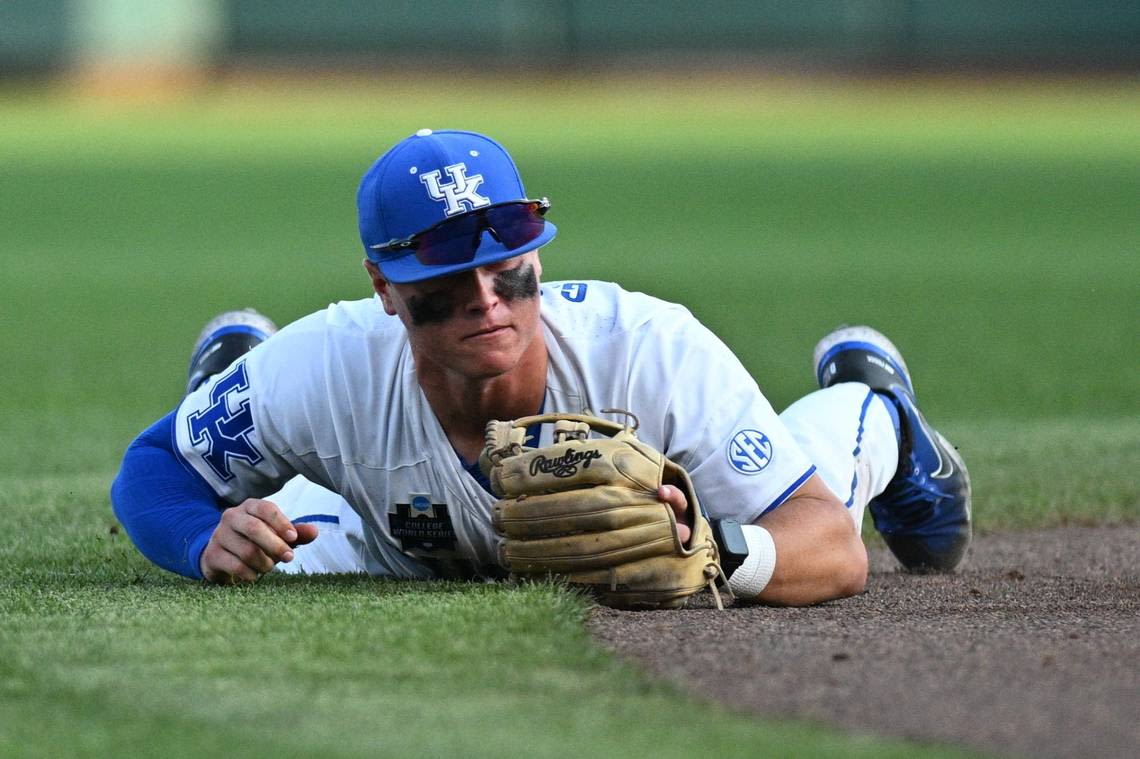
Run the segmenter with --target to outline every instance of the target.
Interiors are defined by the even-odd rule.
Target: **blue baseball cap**
[[[466,131],[421,129],[383,154],[363,176],[357,195],[360,235],[367,257],[378,265],[385,278],[394,283],[408,283],[468,270],[520,255],[543,245],[555,237],[556,227],[547,220],[538,237],[516,248],[508,248],[484,229],[473,258],[469,261],[434,265],[421,263],[412,249],[396,254],[378,252],[375,247],[419,233],[444,220],[496,204],[528,199],[514,161],[502,146],[486,136]]]

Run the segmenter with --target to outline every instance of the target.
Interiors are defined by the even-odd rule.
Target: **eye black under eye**
[[[435,292],[423,295],[410,295],[407,301],[408,310],[414,324],[420,326],[425,324],[443,322],[450,318],[454,309],[454,302],[451,296],[446,293]]]
[[[505,271],[499,272],[495,275],[494,290],[498,296],[508,301],[525,298],[532,298],[538,295],[538,285],[533,264],[527,263]]]

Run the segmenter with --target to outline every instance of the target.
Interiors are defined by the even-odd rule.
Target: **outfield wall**
[[[235,61],[315,61],[334,64],[345,60],[377,66],[419,64],[438,67],[460,62],[467,66],[515,64],[564,67],[606,65],[633,57],[649,61],[708,58],[712,61],[770,59],[791,67],[928,69],[987,66],[1139,69],[1140,65],[1140,4],[1132,0],[789,0],[710,0],[706,2],[671,0],[439,0],[97,0],[5,0],[0,3],[0,72],[56,70],[94,59],[145,62],[160,60],[210,66]]]

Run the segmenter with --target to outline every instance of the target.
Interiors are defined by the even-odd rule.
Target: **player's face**
[[[538,284],[541,268],[537,250],[497,263],[449,276],[407,284],[388,283],[370,266],[374,285],[388,313],[399,316],[407,330],[419,372],[435,369],[473,379],[488,379],[507,373],[518,365],[539,335],[539,313]]]

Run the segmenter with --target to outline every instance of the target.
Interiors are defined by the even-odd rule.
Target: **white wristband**
[[[771,579],[776,564],[776,549],[771,534],[763,527],[746,523],[740,527],[748,548],[748,555],[742,565],[735,570],[729,580],[729,586],[735,596],[744,599],[753,599],[762,592]]]

